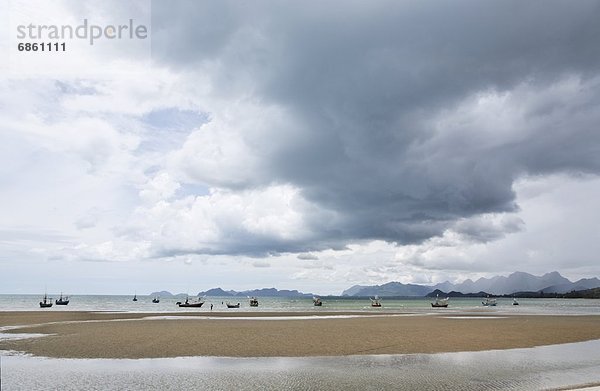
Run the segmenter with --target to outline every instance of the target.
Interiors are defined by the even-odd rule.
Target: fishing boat
[[[382,307],[381,301],[379,297],[378,296],[374,296],[376,297],[370,299],[371,301],[371,307],[376,307],[378,308]]]
[[[485,306],[496,306],[497,304],[497,300],[494,298],[489,298],[489,296],[487,296],[485,301],[482,301],[482,305]]]
[[[68,305],[70,300],[68,296],[63,296],[62,291],[59,298],[60,299],[55,300],[55,304],[58,305]]]
[[[133,300],[134,302],[138,301],[137,296],[135,293],[134,296]]]
[[[513,305],[519,305],[518,300],[517,302],[516,298],[513,298],[512,306]]]
[[[204,303],[205,302],[199,299],[196,301],[190,302],[188,297],[187,296],[185,302],[176,302],[176,306],[177,305],[180,307],[193,307],[197,308],[201,307]]]
[[[258,307],[259,304],[257,298],[253,297],[249,299],[249,305],[252,307]]]
[[[321,299],[317,297],[313,297],[313,305],[316,306],[322,306],[323,303],[322,303]]]
[[[161,300],[157,297],[155,297],[152,299],[152,303],[159,303],[160,301]]]
[[[47,297],[47,294],[45,294],[42,300],[42,301],[39,302],[40,308],[47,308],[52,307],[53,303],[52,304],[52,299]]]
[[[234,304],[232,304],[228,302],[226,302],[227,309],[228,308],[240,308],[240,303]]]
[[[436,295],[436,297],[435,301],[431,303],[431,306],[435,308],[444,308],[448,307],[449,296],[444,299],[439,299],[438,295]]]

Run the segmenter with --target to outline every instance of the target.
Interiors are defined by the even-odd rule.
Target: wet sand
[[[63,358],[153,358],[190,356],[269,357],[332,356],[419,353],[430,353],[522,348],[600,339],[600,316],[555,316],[462,314],[410,315],[389,314],[384,316],[361,313],[358,317],[340,318],[328,318],[323,315],[345,315],[339,312],[329,314],[320,312],[314,319],[305,319],[311,313],[177,313],[169,314],[61,312],[0,312],[0,327],[20,325],[16,328],[5,329],[5,333],[26,333],[45,334],[45,337],[14,340],[0,340],[0,350],[14,350],[40,356]],[[256,319],[257,316],[280,318],[266,320]],[[294,320],[285,317],[303,317]]]

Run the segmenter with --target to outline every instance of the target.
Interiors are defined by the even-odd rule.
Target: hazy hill
[[[206,291],[198,293],[198,296],[235,296],[237,292],[233,291],[224,291],[223,289],[219,288],[213,288]]]
[[[465,293],[453,291],[446,293],[438,289],[437,289],[432,292],[426,295],[428,297],[435,297],[439,296],[440,298],[447,297],[485,297],[490,296],[487,292],[467,293]]]
[[[355,285],[350,288],[346,290],[343,291],[342,296],[359,296],[358,294],[361,290],[366,288],[370,288],[369,286],[359,285]]]
[[[575,291],[570,292],[565,294],[563,297],[568,298],[581,298],[596,299],[600,299],[600,287],[598,288],[594,288],[585,290]]]
[[[528,273],[520,272],[515,272],[506,277],[502,276],[496,276],[488,279],[481,278],[474,282],[468,280],[460,284],[456,284],[452,289],[464,293],[484,291],[494,295],[509,294],[518,291],[535,291],[543,289],[547,287],[557,285],[570,284],[571,282],[556,272],[547,273],[542,276],[535,276]]]
[[[150,296],[167,297],[174,297],[174,296],[171,292],[162,290],[164,291],[157,292],[153,292],[148,295]]]
[[[523,272],[515,272],[507,276],[497,276],[490,278],[480,278],[475,281],[468,279],[461,283],[457,284],[446,282],[431,286],[393,282],[381,285],[367,286],[356,285],[344,291],[341,295],[354,296],[369,296],[378,295],[383,297],[388,296],[424,296],[437,289],[443,292],[454,291],[464,293],[485,292],[495,295],[511,294],[515,292],[534,292],[543,290],[548,293],[553,292],[563,293],[578,290],[600,287],[600,282],[599,278],[582,279],[574,283],[559,274],[557,271],[538,276]]]
[[[589,278],[587,279],[581,279],[575,282],[571,283],[550,286],[543,288],[544,292],[549,292],[564,293],[574,291],[581,291],[590,289],[600,287],[600,280],[597,278]]]

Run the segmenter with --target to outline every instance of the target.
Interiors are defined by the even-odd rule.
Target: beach
[[[0,313],[0,322],[4,335],[20,334],[18,339],[0,338],[0,349],[22,352],[37,356],[60,358],[160,358],[194,356],[241,357],[303,357],[434,353],[523,348],[600,339],[600,315],[566,316],[534,315],[512,315],[481,313],[465,313],[413,314],[383,313],[371,314],[347,312],[289,313],[282,312],[192,313],[133,313],[6,311]],[[22,334],[44,335],[31,338]]]

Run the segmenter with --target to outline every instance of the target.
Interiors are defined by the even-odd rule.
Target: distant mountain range
[[[574,291],[582,291],[600,287],[600,278],[585,278],[572,282],[555,271],[541,276],[536,276],[523,272],[515,272],[507,276],[497,276],[490,278],[480,278],[475,281],[468,279],[458,284],[454,284],[447,281],[433,286],[416,284],[403,284],[399,282],[390,282],[385,284],[372,286],[356,285],[344,291],[341,296],[373,296],[377,295],[381,297],[400,296],[411,297],[424,297],[437,290],[440,295],[445,292],[450,292],[454,296],[509,295],[519,292],[533,293],[538,292],[545,294],[553,293],[562,294]],[[221,288],[213,288],[198,293],[199,296],[242,297],[312,297],[313,293],[304,293],[297,290],[280,290],[273,288],[267,288],[243,291],[225,290]],[[179,296],[186,296],[186,294],[179,294],[175,295],[167,291],[152,292],[150,296],[168,297]]]
[[[526,291],[530,292],[541,291],[548,293],[563,293],[600,287],[600,280],[596,278],[581,279],[575,282],[570,281],[555,271],[541,276],[536,276],[523,272],[515,272],[507,276],[497,276],[490,278],[481,278],[475,281],[468,279],[460,284],[453,284],[448,281],[432,286],[413,284],[403,284],[399,282],[392,282],[381,285],[367,286],[356,285],[344,291],[342,296],[371,296],[378,295],[382,297],[389,296],[425,296],[436,289],[445,292],[454,291],[466,294],[476,292],[485,292],[490,294],[499,295],[509,294]]]

